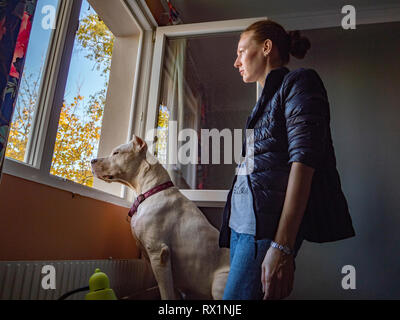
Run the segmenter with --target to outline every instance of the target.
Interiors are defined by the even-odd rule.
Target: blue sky
[[[94,63],[84,57],[86,53],[76,50],[78,46],[75,41],[69,72],[64,98],[67,102],[71,102],[73,98],[77,93],[77,84],[81,85],[80,91],[80,95],[85,97],[84,102],[88,101],[89,95],[104,87],[105,78],[101,76],[101,72],[93,69]],[[52,31],[51,29],[46,30],[42,26],[42,21],[45,17],[47,13],[42,13],[43,6],[51,5],[56,8],[60,0],[38,0],[38,2],[33,23],[31,35],[29,42],[24,71],[30,73],[38,73],[40,69],[40,65],[44,63]],[[82,3],[80,18],[81,19],[90,13],[94,13],[93,9],[88,10],[89,6],[88,2],[85,0]]]

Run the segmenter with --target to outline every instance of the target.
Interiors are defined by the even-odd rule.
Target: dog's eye
[[[112,154],[114,155],[119,154],[119,152],[117,151]]]

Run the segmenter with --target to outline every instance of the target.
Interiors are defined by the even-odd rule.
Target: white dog
[[[177,187],[172,186],[150,196],[139,205],[136,213],[132,216],[131,223],[132,232],[150,263],[159,287],[161,299],[176,299],[176,289],[184,293],[188,299],[221,299],[223,294],[229,270],[229,249],[218,247],[219,231],[210,224],[207,219],[194,203],[189,200],[181,193]],[[138,137],[134,136],[130,142],[114,149],[109,157],[92,160],[92,171],[98,178],[108,182],[119,182],[133,189],[137,195],[141,194],[170,180],[169,174],[156,158],[148,152],[146,143]]]

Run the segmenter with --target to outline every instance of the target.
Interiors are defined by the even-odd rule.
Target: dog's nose
[[[92,159],[94,160],[91,160],[92,165],[93,164],[97,162],[99,160],[95,159]]]

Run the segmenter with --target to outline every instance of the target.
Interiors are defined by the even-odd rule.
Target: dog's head
[[[132,140],[126,144],[121,145],[113,149],[109,157],[99,158],[91,160],[92,171],[95,176],[100,179],[110,183],[113,182],[119,182],[125,184],[131,185],[133,180],[137,175],[139,171],[144,169],[148,164],[146,161],[147,146],[146,142],[137,136],[133,136]]]

